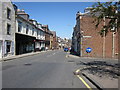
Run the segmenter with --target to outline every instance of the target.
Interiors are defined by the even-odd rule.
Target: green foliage
[[[98,2],[91,6],[93,7],[88,10],[90,10],[92,15],[95,19],[96,23],[96,29],[98,27],[101,22],[102,22],[104,17],[107,19],[109,19],[109,21],[107,25],[108,26],[103,26],[100,32],[99,32],[102,37],[103,35],[104,29],[106,34],[107,34],[108,30],[112,29],[113,27],[118,28],[120,28],[120,1],[118,2],[108,2],[102,3]]]

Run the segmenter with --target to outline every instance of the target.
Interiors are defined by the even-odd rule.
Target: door
[[[0,58],[2,58],[2,42],[0,42]]]

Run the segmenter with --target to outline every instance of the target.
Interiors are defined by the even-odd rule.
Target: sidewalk
[[[80,70],[84,76],[88,79],[94,84],[96,84],[97,87],[102,88],[118,88],[118,80],[120,76],[119,70],[120,66],[116,60],[108,60],[107,58],[106,62],[104,58],[103,60],[101,59],[93,59],[95,60],[88,59],[85,61],[84,62],[81,58],[81,63],[78,63],[82,66],[80,66]]]
[[[2,59],[0,59],[0,62],[5,61],[6,61],[19,58],[23,58],[24,57],[36,55],[42,53],[47,52],[52,50],[48,50],[48,51],[35,52],[28,53],[19,55],[14,56],[6,57]]]
[[[120,68],[120,64],[119,64],[117,59],[107,59],[97,58],[81,57],[77,58],[79,57],[73,55],[69,55],[69,57],[76,58],[77,60],[76,64],[78,65],[80,72],[85,77],[91,82],[98,88],[101,89],[105,88],[109,90],[111,87],[111,89],[118,88],[119,84],[118,86],[118,79],[120,78],[120,74],[119,70]]]

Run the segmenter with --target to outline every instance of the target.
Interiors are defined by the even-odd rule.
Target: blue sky
[[[76,17],[75,19],[77,11],[79,11],[83,13],[85,8],[88,7],[92,6],[93,4],[93,2],[14,2],[18,7],[20,9],[24,9],[26,13],[28,13],[29,14],[31,19],[35,19],[36,20],[42,24],[44,25],[48,24],[49,25],[49,29],[52,30],[56,31],[57,32],[57,36],[59,36],[63,38],[70,38],[72,37],[73,27],[74,27],[76,22]]]

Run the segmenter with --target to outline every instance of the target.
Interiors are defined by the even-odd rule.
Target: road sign
[[[92,51],[92,48],[88,47],[87,49],[86,47],[86,52],[89,53]]]
[[[83,38],[91,38],[93,36],[83,36]]]

